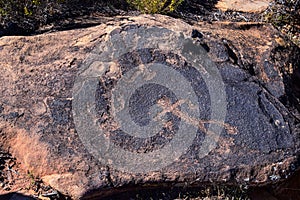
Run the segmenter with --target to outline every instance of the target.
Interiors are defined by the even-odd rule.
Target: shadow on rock
[[[0,200],[34,200],[36,199],[28,196],[27,196],[17,193],[7,193],[9,194],[1,195],[0,196]]]
[[[208,11],[212,11],[215,7],[215,6],[218,1],[216,0],[209,1],[207,0],[203,1],[193,0],[186,0],[188,1],[184,1],[182,5],[180,6],[179,10],[182,11],[187,11],[187,10],[192,14],[203,14],[207,12]]]
[[[299,68],[295,70],[293,74],[292,81],[294,92],[295,96],[299,98],[300,98],[300,68]]]

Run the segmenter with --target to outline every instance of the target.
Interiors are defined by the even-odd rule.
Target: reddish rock
[[[231,10],[243,12],[258,13],[262,12],[262,11],[266,10],[271,2],[270,0],[260,0],[262,1],[254,0],[233,0],[235,1],[227,0],[220,0],[216,5],[217,8],[223,11]]]
[[[3,149],[8,149],[22,165],[22,169],[42,178],[46,182],[59,191],[76,199],[84,197],[101,197],[128,190],[133,187],[159,187],[163,185],[195,186],[207,183],[262,185],[284,180],[293,174],[299,165],[299,126],[298,113],[290,98],[297,98],[291,94],[292,75],[299,63],[299,48],[286,41],[288,45],[282,46],[274,40],[281,34],[270,25],[257,23],[203,23],[191,26],[179,20],[159,15],[150,16],[143,15],[138,17],[126,17],[91,28],[52,33],[27,37],[0,37],[0,138]],[[162,94],[154,100],[158,106],[168,109],[169,123],[165,123],[164,132],[152,140],[133,138],[119,131],[120,125],[114,123],[112,115],[112,93],[117,86],[118,81],[137,66],[147,66],[139,70],[147,70],[151,63],[161,63],[182,74],[192,86],[203,109],[200,118],[193,118],[191,113],[183,114],[184,104],[177,106],[182,101],[162,86],[160,90],[149,84],[132,95],[130,112],[136,123],[146,124],[152,110],[159,109],[150,107],[146,102],[150,101],[153,95]],[[122,172],[114,159],[111,164],[106,160],[102,160],[97,151],[91,151],[91,145],[100,142],[90,140],[91,144],[87,144],[78,125],[78,111],[88,112],[85,106],[93,106],[96,118],[88,118],[85,127],[89,130],[89,121],[98,124],[105,138],[116,146],[137,154],[146,154],[163,147],[174,139],[181,123],[186,122],[197,130],[189,148],[172,163],[154,171],[141,173]],[[226,106],[227,112],[223,123],[210,118],[212,96],[208,95],[211,88],[205,86],[202,78],[196,74],[202,69],[194,67],[187,58],[193,54],[180,54],[181,49],[174,49],[167,51],[163,45],[144,49],[139,48],[122,55],[106,65],[102,63],[113,56],[105,53],[116,46],[110,46],[111,38],[118,37],[122,38],[133,36],[146,29],[144,38],[140,37],[138,42],[152,35],[148,31],[154,27],[173,36],[184,37],[186,42],[194,42],[195,49],[189,50],[204,53],[205,49],[210,57],[201,57],[209,64],[215,66],[222,77],[226,94]],[[215,135],[208,130],[207,123],[223,128],[218,139],[208,153],[202,156],[201,149],[206,138]],[[88,80],[99,81],[94,97],[83,94],[89,89],[87,84]],[[76,104],[85,97],[98,99],[94,105]],[[158,75],[147,72],[145,80],[149,80]],[[209,78],[215,71],[205,68]],[[183,85],[177,89],[184,93]],[[137,167],[136,172],[143,171]],[[94,73],[98,78],[93,80]],[[174,37],[170,42],[178,40]],[[129,42],[135,42],[135,37]],[[164,99],[164,94],[170,98]],[[196,29],[200,34],[195,34]]]

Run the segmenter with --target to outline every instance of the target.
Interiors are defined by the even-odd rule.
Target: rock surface
[[[271,1],[269,0],[260,0],[262,1],[254,0],[233,0],[235,1],[227,0],[220,0],[216,5],[217,8],[223,11],[231,10],[235,11],[246,12],[250,12],[254,13],[261,12],[267,9]]]
[[[22,165],[23,170],[40,177],[54,188],[75,199],[107,196],[120,191],[129,190],[132,186],[144,188],[166,186],[195,186],[207,183],[243,184],[252,185],[268,184],[288,177],[299,167],[299,122],[298,113],[291,100],[296,98],[291,89],[297,84],[292,81],[293,74],[299,64],[299,49],[283,39],[276,30],[269,25],[257,23],[205,23],[189,25],[179,20],[159,15],[151,16],[144,15],[137,17],[123,17],[92,28],[73,30],[28,37],[0,37],[0,131],[2,148],[10,151]],[[176,126],[187,119],[183,116],[170,111],[173,124],[167,135],[162,134],[159,141],[137,140],[122,134],[113,134],[117,129],[111,120],[111,92],[125,72],[142,64],[160,63],[181,71],[191,84],[195,83],[196,94],[203,107],[199,121],[209,119],[211,108],[209,92],[200,77],[185,69],[191,70],[191,64],[175,51],[165,51],[163,45],[156,48],[135,49],[109,64],[109,68],[94,67],[95,72],[84,71],[84,67],[92,63],[90,59],[95,59],[102,63],[112,55],[99,55],[110,47],[109,39],[115,35],[125,37],[127,33],[132,33],[142,27],[159,27],[185,37],[207,51],[210,58],[216,66],[223,79],[227,102],[226,106],[227,114],[223,125],[219,126],[224,128],[214,147],[207,155],[199,156],[203,142],[208,134],[206,125],[199,128],[188,150],[171,164],[155,171],[142,173],[130,173],[115,169],[113,164],[107,164],[100,161],[82,139],[74,121],[78,114],[74,109],[74,87],[78,81],[78,73],[92,75],[101,71],[102,76],[98,77],[99,87],[95,93],[98,122],[103,130],[110,133],[109,137],[112,143],[129,151],[142,154],[161,148],[165,143],[169,143],[176,134]],[[147,120],[148,113],[143,108],[133,109],[133,116],[137,116],[136,123]],[[133,108],[144,102],[138,96],[133,102]],[[151,88],[147,88],[144,100],[151,98]],[[226,125],[230,126],[234,131],[226,130]],[[180,99],[173,97],[172,104]]]

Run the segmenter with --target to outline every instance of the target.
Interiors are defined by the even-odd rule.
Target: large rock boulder
[[[47,183],[59,191],[74,198],[105,196],[132,188],[132,186],[144,188],[170,185],[183,186],[197,186],[209,183],[260,185],[282,180],[290,176],[299,167],[299,116],[295,105],[299,91],[296,68],[299,64],[299,49],[281,37],[279,32],[268,24],[254,23],[202,23],[190,25],[180,20],[160,15],[144,15],[137,17],[126,17],[118,18],[96,27],[59,32],[27,37],[0,37],[0,129],[2,149],[8,149],[22,165],[22,169],[42,178]]]

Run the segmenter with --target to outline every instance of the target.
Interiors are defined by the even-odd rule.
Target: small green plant
[[[274,4],[273,4],[265,11],[263,20],[267,22],[272,24],[292,41],[297,45],[300,46],[300,31],[299,33],[300,27],[300,1],[298,0],[289,0],[283,1],[275,0]]]
[[[79,0],[68,0],[68,5],[66,5],[65,0],[0,0],[0,29],[3,28],[15,33],[24,34],[29,33],[35,30],[41,25],[47,24],[51,19],[58,15],[62,13],[62,6],[68,7],[68,6],[72,7],[74,1],[75,2]]]
[[[35,177],[31,171],[27,171],[27,175],[31,182],[31,184],[34,184],[35,182]]]
[[[133,6],[138,10],[144,13],[152,14],[157,13],[166,13],[174,11],[184,0],[126,0],[129,4]]]

